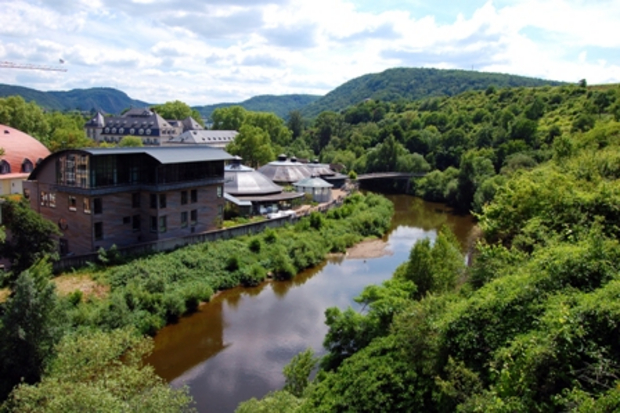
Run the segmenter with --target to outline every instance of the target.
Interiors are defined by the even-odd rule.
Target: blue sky
[[[324,94],[348,80],[367,73],[379,72],[392,67],[435,67],[507,73],[572,82],[585,78],[590,84],[620,82],[620,0],[500,0],[490,1],[356,0],[0,0],[0,61],[37,64],[57,64],[62,57],[67,72],[52,72],[0,69],[0,82],[44,90],[64,90],[104,86],[121,89],[134,98],[156,103],[178,99],[193,105],[241,101],[256,95],[301,93]]]

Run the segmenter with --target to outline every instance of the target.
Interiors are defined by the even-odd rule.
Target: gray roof
[[[280,155],[280,160],[271,162],[259,168],[258,171],[265,175],[270,179],[275,182],[292,183],[311,176],[312,174],[311,170],[304,164],[295,161],[287,160],[282,160]]]
[[[85,126],[88,127],[102,127],[105,125],[105,121],[104,114],[100,111],[98,111],[94,117],[87,122]]]
[[[330,188],[334,186],[320,178],[316,177],[311,177],[313,178],[306,178],[294,183],[293,185],[297,187],[301,187],[322,188]]]
[[[120,148],[84,148],[82,150],[94,156],[111,155],[144,154],[148,155],[155,159],[162,164],[189,163],[193,162],[216,161],[220,160],[225,161],[234,158],[222,149],[218,149],[207,146],[187,145],[189,146],[169,147],[142,147]]]
[[[137,136],[151,136],[155,137],[162,136],[170,136],[174,134],[176,130],[172,125],[155,112],[145,108],[133,108],[121,116],[107,117],[103,119],[105,123],[103,126],[102,135],[125,135],[129,134]]]
[[[181,121],[183,126],[183,130],[185,131],[192,130],[204,130],[203,126],[199,124],[196,120],[191,117],[187,117]]]
[[[247,195],[264,195],[281,193],[283,188],[275,184],[267,177],[254,169],[240,164],[240,158],[236,157],[232,164],[225,166],[225,183],[224,188],[225,192],[236,196]]]
[[[205,144],[226,144],[232,142],[238,134],[238,132],[233,130],[206,130],[189,130],[176,137],[169,139],[166,143]]]
[[[306,165],[311,171],[314,176],[320,176],[335,175],[335,173],[330,167],[328,164],[314,163],[315,162],[311,163],[306,164]]]

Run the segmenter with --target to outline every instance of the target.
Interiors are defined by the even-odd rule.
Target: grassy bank
[[[340,252],[366,238],[383,235],[388,228],[393,210],[391,203],[385,198],[372,194],[367,195],[355,194],[347,199],[342,206],[325,214],[314,213],[293,225],[275,230],[267,230],[261,234],[185,247],[176,251],[137,259],[125,264],[90,271],[92,279],[98,283],[106,294],[84,296],[78,291],[69,294],[70,307],[68,312],[73,328],[85,326],[108,330],[134,325],[142,333],[153,334],[164,325],[197,308],[200,302],[208,301],[214,292],[240,285],[257,285],[269,276],[279,279],[291,278],[304,269],[319,264],[329,252]]]

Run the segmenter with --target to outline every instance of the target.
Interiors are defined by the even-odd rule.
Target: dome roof
[[[241,165],[241,158],[235,157],[232,163],[225,167],[225,178],[224,191],[229,194],[234,196],[251,195],[263,195],[281,193],[283,188],[275,184],[267,177],[261,173],[247,166]]]
[[[306,165],[299,162],[294,158],[287,160],[285,155],[279,155],[278,160],[268,163],[257,170],[275,182],[290,183],[296,182],[304,178],[310,177],[312,173],[310,169]]]
[[[328,164],[322,164],[317,161],[319,160],[315,160],[312,162],[305,165],[310,169],[313,176],[330,176],[335,175],[335,173],[330,167]]]
[[[27,134],[11,127],[4,125],[0,125],[0,146],[4,151],[4,155],[0,156],[0,176],[5,176],[8,174],[29,174],[37,163],[49,156],[50,152],[40,141]]]

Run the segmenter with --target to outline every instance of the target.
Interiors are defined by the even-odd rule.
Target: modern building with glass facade
[[[233,157],[222,150],[203,146],[189,146],[184,147],[120,148],[94,148],[60,151],[44,159],[33,171],[23,185],[25,197],[29,199],[31,207],[47,219],[56,223],[63,234],[60,239],[61,255],[90,253],[102,247],[107,249],[114,245],[121,247],[146,242],[172,238],[217,229],[221,223],[225,201],[223,196],[224,164]]]

